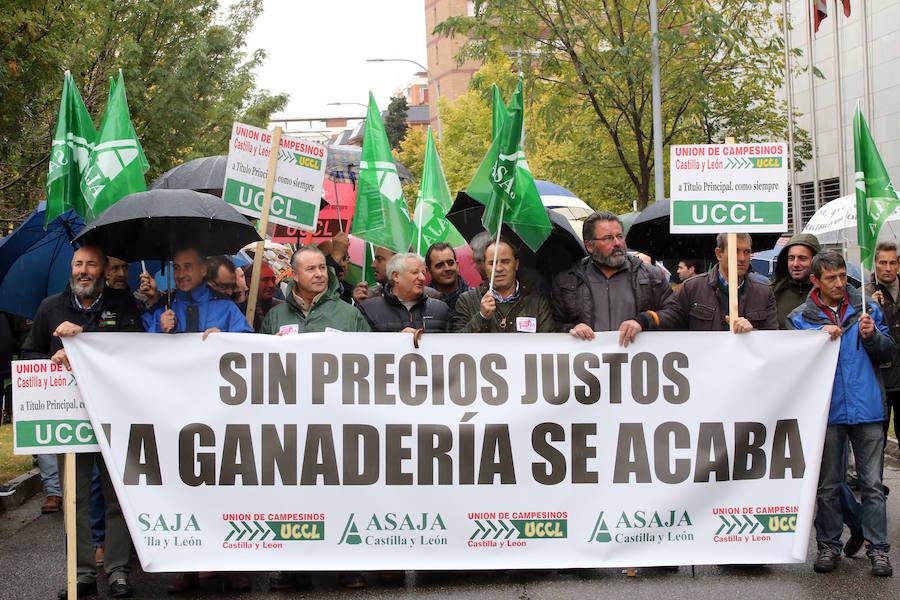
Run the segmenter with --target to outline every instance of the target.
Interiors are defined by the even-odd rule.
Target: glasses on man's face
[[[235,293],[237,290],[237,284],[230,284],[213,281],[211,283],[213,288],[217,291],[224,294],[229,295]]]
[[[620,242],[625,242],[625,234],[618,234],[616,235],[608,235],[593,239],[602,243],[607,244],[613,243],[613,241]]]

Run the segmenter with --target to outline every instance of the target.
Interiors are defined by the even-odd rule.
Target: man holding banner
[[[77,335],[83,331],[142,331],[140,319],[134,300],[126,291],[117,291],[105,285],[107,258],[100,249],[86,246],[76,250],[73,257],[70,283],[62,293],[46,298],[40,305],[31,330],[23,346],[23,357],[27,359],[50,358],[55,362],[70,366],[61,338]],[[91,534],[89,501],[92,475],[95,463],[99,469],[106,506],[105,521],[106,530],[104,568],[108,576],[110,590],[114,598],[127,598],[133,596],[133,589],[128,580],[131,539],[115,492],[104,462],[99,453],[78,453],[75,458],[76,480],[75,494],[77,545],[77,590],[79,596],[96,593],[97,563]],[[63,587],[58,598],[67,598],[68,590]],[[64,469],[60,460],[60,475]]]
[[[771,287],[748,277],[752,247],[752,237],[746,233],[736,234],[738,297],[738,315],[728,315],[728,254],[727,247],[728,233],[719,233],[715,253],[719,263],[707,274],[690,279],[667,301],[664,308],[659,312],[660,326],[664,329],[685,329],[695,331],[723,331],[729,328],[730,319],[735,319],[734,333],[744,333],[756,330],[777,330],[777,316],[775,299]]]
[[[469,290],[462,295],[456,305],[456,314],[454,318],[454,331],[460,333],[553,333],[557,329],[547,298],[534,292],[518,275],[519,262],[517,249],[507,240],[501,238],[499,243],[490,242],[485,251],[487,271],[493,274],[494,289],[488,289],[487,281],[478,289]]]
[[[620,331],[620,344],[627,346],[640,331],[658,327],[658,319],[655,315],[672,293],[667,280],[660,269],[627,254],[623,225],[617,215],[601,210],[592,214],[583,224],[583,237],[590,256],[577,262],[556,277],[553,286],[552,303],[556,318],[563,330],[580,339],[592,340],[596,331]]]
[[[854,453],[862,501],[861,525],[872,567],[871,571],[874,576],[892,576],[893,572],[888,556],[886,503],[882,484],[883,438],[882,424],[885,419],[881,378],[879,364],[892,360],[896,350],[880,308],[873,302],[868,303],[868,314],[860,314],[861,297],[857,290],[847,285],[846,265],[842,256],[835,252],[824,252],[813,258],[811,278],[814,288],[806,302],[789,315],[787,320],[789,328],[803,330],[824,330],[835,340],[841,339],[833,386],[816,501],[817,509],[815,523],[818,554],[813,569],[819,573],[832,572],[838,567],[842,546],[843,518],[840,500],[840,486],[846,480],[847,464],[845,447],[849,440]]]

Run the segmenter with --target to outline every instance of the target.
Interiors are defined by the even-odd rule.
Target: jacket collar
[[[206,284],[203,283],[186,293],[176,288],[175,296],[176,300],[183,302],[201,303],[209,301],[216,298]]]

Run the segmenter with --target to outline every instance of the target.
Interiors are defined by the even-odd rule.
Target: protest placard
[[[670,193],[671,199],[670,233],[769,232],[787,231],[788,166],[788,144],[781,142],[772,143],[703,145],[672,145],[670,160]]]
[[[99,452],[94,432],[76,382],[70,369],[45,359],[12,361],[12,381],[14,433],[14,453],[24,455],[93,452]]]
[[[314,232],[317,224],[328,150],[323,145],[298,138],[281,135],[269,215],[269,220],[275,223]],[[235,122],[232,131],[222,198],[242,213],[257,218],[261,218],[273,134],[271,131]]]

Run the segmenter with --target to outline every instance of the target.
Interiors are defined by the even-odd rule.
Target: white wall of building
[[[835,5],[834,0],[828,0],[829,14],[813,38],[815,65],[826,78],[815,78],[815,95],[817,107],[819,181],[843,176],[843,194],[853,193],[854,185],[853,129],[852,122],[857,99],[861,100],[864,113],[884,162],[895,185],[900,186],[900,0],[864,0],[851,2],[852,15],[848,18]],[[791,45],[802,50],[804,56],[793,59],[795,67],[807,67],[809,58],[806,30],[809,26],[807,8],[811,0],[793,0],[789,3],[792,26]],[[840,27],[844,139],[845,173],[839,173],[838,116],[836,105],[834,43],[835,23]],[[798,124],[808,131],[812,131],[810,89],[808,75],[804,72],[794,77],[794,108],[803,114]],[[866,114],[863,68],[863,2],[868,3],[870,80],[873,100],[873,114]],[[797,174],[797,184],[813,182],[812,161],[807,161],[804,170]]]

